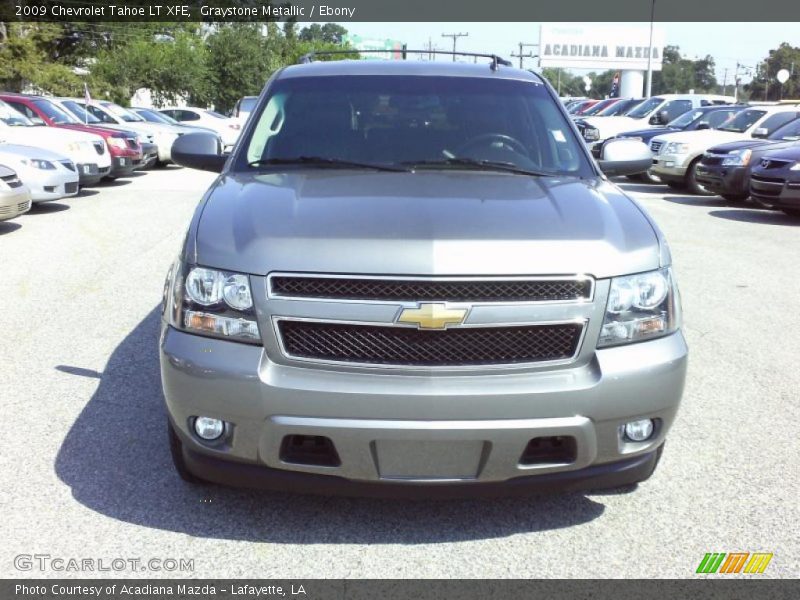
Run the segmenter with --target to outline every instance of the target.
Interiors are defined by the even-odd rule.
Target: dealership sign
[[[630,70],[647,70],[650,53],[650,26],[629,26],[607,27],[592,25],[582,25],[565,24],[561,25],[542,25],[540,32],[540,51],[541,67],[554,67],[601,70],[613,69]],[[661,70],[664,41],[663,29],[654,28],[651,61],[653,70]]]
[[[402,59],[402,42],[390,39],[369,39],[353,34],[347,34],[343,36],[343,42],[349,44],[351,48],[360,51],[380,51],[382,52],[367,53],[361,56],[362,59]]]

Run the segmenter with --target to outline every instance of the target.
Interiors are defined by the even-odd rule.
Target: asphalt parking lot
[[[5,428],[0,463],[0,577],[60,577],[62,571],[17,571],[13,557],[26,553],[68,558],[194,559],[194,577],[328,578],[429,577],[692,577],[705,552],[773,552],[775,557],[762,577],[796,577],[800,569],[800,445],[796,429],[800,418],[800,325],[796,260],[800,253],[800,222],[781,213],[725,203],[722,199],[666,193],[667,188],[622,183],[653,214],[670,241],[683,300],[691,364],[682,408],[655,476],[631,492],[433,503],[309,497],[187,485],[174,474],[168,453],[157,356],[158,309],[165,271],[177,252],[194,207],[214,175],[172,167],[88,190],[76,197],[37,207],[22,217],[0,225],[3,309],[0,313],[0,400]],[[120,571],[119,576],[169,576],[173,573]]]

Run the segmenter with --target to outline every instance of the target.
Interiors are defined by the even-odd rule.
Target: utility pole
[[[769,84],[769,65],[765,60],[764,64],[765,72],[765,93],[764,100],[766,101],[768,100]]]
[[[460,37],[468,37],[469,33],[441,33],[442,37],[449,37],[453,39],[453,53],[452,59],[454,63],[456,60],[456,54],[455,56],[457,39]]]
[[[648,62],[646,92],[646,97],[650,99],[652,90],[652,78],[653,74],[652,67],[653,34],[655,4],[657,0],[651,0],[651,9],[650,30],[649,39]]]
[[[728,69],[727,66],[724,70],[723,87],[723,95],[727,95],[727,77]]]
[[[519,68],[522,69],[523,67],[523,58],[535,58],[539,55],[535,55],[530,52],[526,54],[522,52],[525,47],[538,47],[538,44],[518,42],[519,50],[518,54],[511,53],[512,57],[519,57]]]

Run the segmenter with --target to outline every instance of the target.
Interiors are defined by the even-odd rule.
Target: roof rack
[[[510,61],[494,54],[432,50],[387,49],[375,49],[373,50],[348,50],[326,51],[313,51],[304,55],[299,59],[299,63],[305,64],[313,62],[315,57],[326,55],[353,54],[376,53],[402,53],[405,60],[405,54],[427,54],[453,56],[463,56],[479,58],[488,58],[492,60],[490,68],[497,71],[498,65],[509,66],[513,66]]]

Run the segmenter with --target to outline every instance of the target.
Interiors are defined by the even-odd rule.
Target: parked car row
[[[777,105],[737,104],[731,97],[703,94],[662,95],[643,100],[631,101],[631,108],[612,117],[604,117],[604,111],[619,106],[621,102],[598,101],[593,108],[606,102],[605,106],[593,115],[580,105],[585,99],[565,103],[568,111],[572,110],[576,125],[596,159],[608,141],[623,138],[638,140],[649,145],[653,159],[650,170],[629,177],[633,179],[666,186],[693,194],[717,194],[730,201],[743,201],[750,197],[760,205],[800,216],[800,105],[783,104]]]
[[[0,92],[0,220],[8,220],[28,211],[33,203],[51,201],[77,194],[81,187],[94,185],[102,180],[128,176],[135,171],[171,162],[172,144],[183,134],[193,132],[203,132],[215,134],[224,146],[233,146],[241,128],[241,120],[224,117],[206,109],[191,107],[160,109],[134,108],[128,109],[107,100],[90,101],[86,98],[50,97],[36,95]]]

